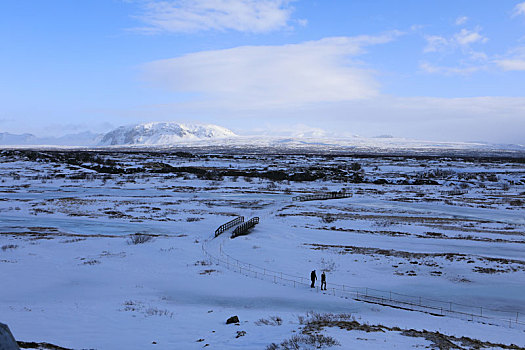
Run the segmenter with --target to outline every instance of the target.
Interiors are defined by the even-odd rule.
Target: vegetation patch
[[[128,244],[132,245],[143,244],[149,242],[153,240],[153,236],[144,234],[134,234],[133,236],[132,234],[128,240]]]

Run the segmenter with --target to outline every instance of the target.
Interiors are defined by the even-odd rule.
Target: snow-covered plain
[[[220,349],[262,349],[302,334],[315,324],[311,312],[341,314],[346,323],[328,322],[314,332],[335,338],[343,348],[370,349],[436,347],[436,331],[467,350],[475,346],[458,340],[461,336],[479,340],[482,348],[501,348],[512,343],[525,348],[525,289],[525,217],[524,213],[525,169],[522,162],[510,160],[395,157],[364,157],[307,155],[199,154],[132,152],[93,152],[97,158],[76,157],[75,163],[51,152],[3,151],[0,160],[0,322],[8,324],[18,341],[49,342],[66,348],[127,349],[196,349],[206,347]],[[292,286],[244,276],[205,256],[202,244],[213,256],[227,255],[254,266],[302,277],[307,281],[311,270],[326,271],[328,282],[354,288],[368,288],[454,303],[454,307],[481,308],[510,323],[489,324],[452,317],[443,317],[340,298],[300,285]],[[246,236],[229,239],[229,231],[212,240],[216,227],[238,216],[260,217],[260,223]],[[265,177],[271,170],[291,173],[322,172],[338,168],[343,177],[322,177],[314,181],[273,180]],[[292,201],[292,196],[343,190],[353,194],[352,198],[304,202]],[[233,170],[245,171],[250,176],[224,176],[220,173]],[[225,325],[226,318],[238,314],[241,323]],[[151,237],[147,242],[134,244],[136,237]],[[418,335],[424,330],[431,332],[435,337]],[[349,330],[350,321],[360,325]],[[384,327],[372,331],[364,326]]]

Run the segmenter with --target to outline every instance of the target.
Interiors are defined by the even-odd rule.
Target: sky
[[[478,141],[525,144],[525,2],[505,0],[398,0],[310,0],[164,0],[1,0],[0,5],[0,132],[32,133],[38,136],[57,136],[85,131],[105,132],[122,125],[156,121],[210,123],[223,126],[241,134],[340,136],[358,135],[368,137],[381,135],[441,141]]]

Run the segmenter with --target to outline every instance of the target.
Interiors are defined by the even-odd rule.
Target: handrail
[[[235,226],[239,224],[244,222],[244,216],[240,216],[218,227],[215,231],[215,237],[219,236],[222,233],[230,228]]]
[[[239,236],[248,234],[248,230],[255,226],[255,225],[259,223],[259,217],[255,217],[243,223],[235,228],[232,234],[231,238],[234,238]]]
[[[335,199],[348,198],[352,196],[352,195],[353,194],[340,191],[338,192],[332,192],[321,194],[305,195],[292,197],[293,202],[294,201],[303,201],[320,200]]]

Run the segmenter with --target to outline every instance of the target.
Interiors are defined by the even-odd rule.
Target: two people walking
[[[324,270],[321,275],[321,290],[327,290],[326,289],[326,276]],[[315,286],[315,282],[317,279],[316,270],[313,270],[311,273],[311,288],[314,288]],[[324,289],[323,288],[324,286]]]

